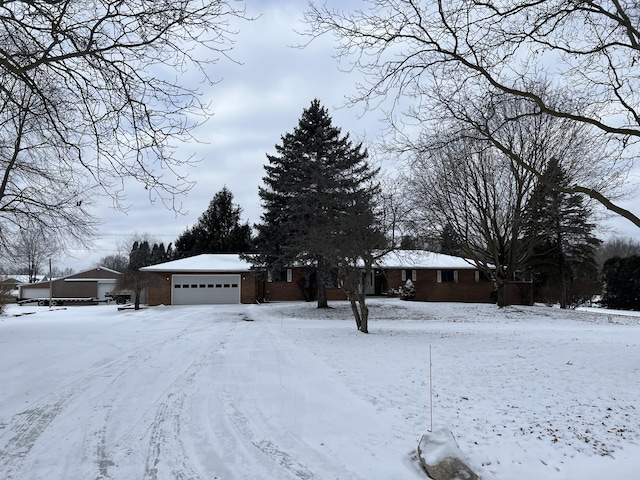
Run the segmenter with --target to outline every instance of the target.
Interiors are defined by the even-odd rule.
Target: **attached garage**
[[[172,304],[177,305],[208,304],[236,304],[240,303],[240,284],[241,278],[239,274],[193,274],[189,275],[183,274],[174,274],[172,277]]]
[[[156,265],[144,267],[140,270],[152,273],[157,277],[147,292],[149,305],[201,305],[253,303],[258,298],[257,293],[258,280],[251,271],[251,265],[237,254],[203,254],[192,257],[180,259]]]

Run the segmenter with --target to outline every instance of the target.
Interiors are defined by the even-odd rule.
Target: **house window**
[[[437,283],[458,283],[458,272],[455,270],[437,270]]]
[[[328,273],[324,279],[325,287],[330,288],[338,288],[340,287],[340,283],[338,277],[338,275],[336,271],[332,271]]]
[[[484,271],[476,270],[475,273],[475,279],[476,283],[485,282],[490,282],[491,280],[490,276],[487,275]]]
[[[532,276],[529,272],[517,271],[513,273],[512,277],[512,281],[517,282],[531,282],[532,280]]]
[[[403,269],[401,272],[402,277],[402,281],[405,281],[409,279],[413,282],[415,282],[417,278],[417,271],[414,269]]]
[[[292,282],[292,269],[288,269],[272,271],[268,271],[268,277],[267,282]]]

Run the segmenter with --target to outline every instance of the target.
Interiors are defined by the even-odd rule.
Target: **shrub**
[[[640,256],[635,255],[623,258],[617,257],[612,258],[606,261],[603,267],[603,279],[605,287],[602,303],[608,308],[628,310],[640,310]]]

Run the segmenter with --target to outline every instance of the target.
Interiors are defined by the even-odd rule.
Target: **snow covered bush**
[[[405,285],[400,288],[400,298],[403,300],[409,300],[415,298],[415,288],[412,281],[408,279],[405,284]]]

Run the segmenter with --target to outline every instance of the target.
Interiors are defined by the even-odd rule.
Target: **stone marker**
[[[465,457],[458,445],[451,431],[447,429],[441,429],[422,436],[418,446],[418,455],[422,464],[430,478],[434,480],[479,480],[479,477],[469,468],[465,462]]]

